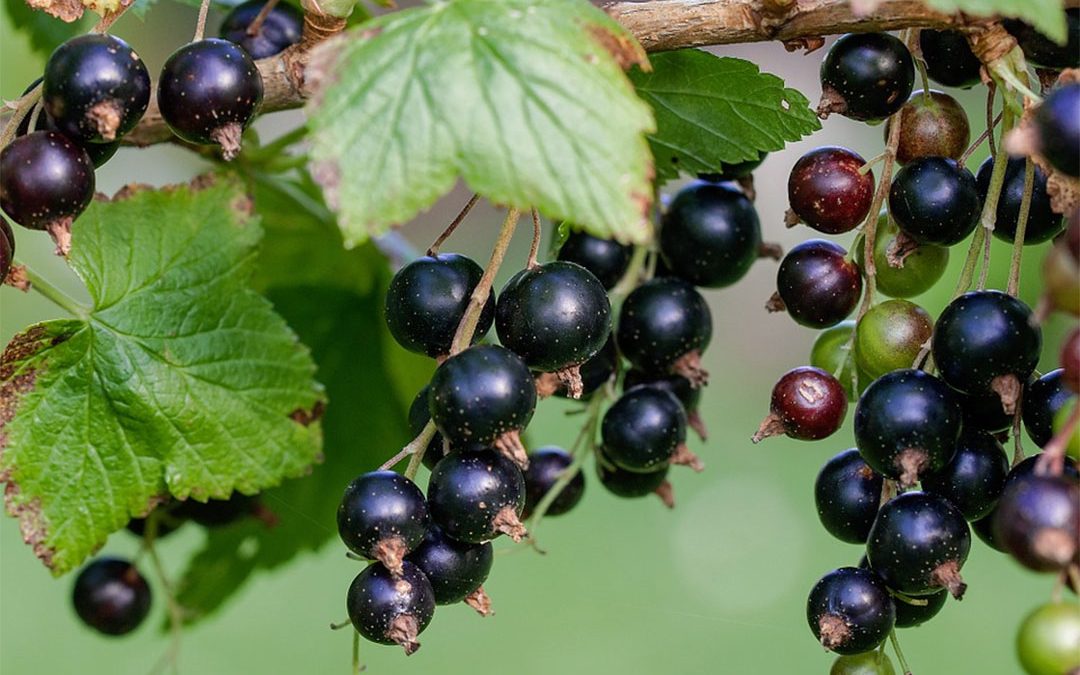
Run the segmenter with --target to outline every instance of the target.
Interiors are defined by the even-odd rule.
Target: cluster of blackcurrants
[[[56,243],[58,254],[66,255],[70,247],[70,224],[87,208],[95,194],[95,171],[116,153],[125,135],[132,131],[146,112],[153,87],[145,63],[125,41],[109,34],[91,33],[68,40],[50,55],[42,78],[29,86],[26,94],[41,86],[41,107],[25,114],[13,140],[0,151],[0,207],[13,221],[29,229],[49,231]],[[252,0],[233,9],[221,26],[222,39],[211,38],[195,41],[176,50],[163,65],[157,85],[158,112],[176,135],[186,143],[220,145],[224,159],[233,159],[239,151],[242,131],[252,121],[263,97],[263,80],[254,60],[275,54],[300,40],[303,18],[299,10],[285,3],[275,4],[250,35],[249,31],[266,0]],[[9,246],[0,247],[0,281],[8,277],[14,245],[12,237]]]
[[[896,143],[895,160],[901,167],[888,187],[887,208],[879,215],[873,250],[877,289],[894,298],[865,309],[857,323],[846,320],[863,296],[863,241],[852,255],[833,242],[817,239],[795,246],[781,262],[769,310],[786,310],[798,324],[824,331],[813,346],[812,365],[785,372],[773,389],[770,411],[753,440],[781,434],[804,440],[824,439],[839,429],[853,400],[855,446],[828,461],[818,475],[814,493],[821,522],[838,539],[866,547],[861,564],[827,573],[812,589],[806,610],[811,631],[826,648],[843,655],[832,672],[857,672],[894,629],[918,626],[940,612],[948,594],[961,599],[966,587],[960,573],[971,547],[969,523],[982,539],[1033,571],[1080,574],[1080,476],[1062,448],[1025,460],[1019,448],[1011,466],[1001,443],[1023,423],[1031,440],[1040,447],[1069,442],[1069,452],[1080,460],[1080,444],[1075,433],[1080,372],[1080,332],[1074,331],[1061,354],[1061,368],[1037,377],[1035,370],[1043,348],[1039,316],[1016,297],[996,290],[977,290],[956,297],[934,322],[925,310],[907,299],[931,288],[943,274],[950,248],[974,232],[990,188],[993,157],[973,176],[963,165],[971,135],[965,113],[953,98],[941,92],[912,91],[916,64],[904,43],[888,34],[874,33],[840,37],[823,60],[821,115],[835,112],[862,121],[889,120],[884,133]],[[789,227],[801,222],[830,236],[851,231],[869,218],[876,189],[871,164],[846,148],[826,147],[807,152],[795,165],[789,178]],[[1024,245],[1046,242],[1061,234],[1066,220],[1053,210],[1045,173],[1036,165],[1030,197],[1025,201],[1025,157],[1008,157],[992,234],[1011,243],[1025,217]],[[1064,81],[1051,90],[1032,116],[1037,152],[1058,172],[1074,179],[1080,175],[1080,84]],[[1078,647],[1065,638],[1025,649],[1025,636],[1054,631],[1039,622],[1072,622],[1066,632],[1080,630],[1075,614],[1052,603],[1036,611],[1021,630],[1020,657],[1029,674],[1062,673],[1080,666]],[[1075,215],[1046,260],[1047,307],[1080,315],[1080,219]],[[923,30],[919,39],[930,77],[950,86],[970,86],[980,81],[980,63],[961,34]],[[1021,24],[1008,25],[1033,62],[1046,69],[1080,66],[1080,12],[1069,9],[1070,43],[1067,51]]]

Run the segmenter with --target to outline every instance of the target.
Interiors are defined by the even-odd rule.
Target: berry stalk
[[[62,309],[77,317],[84,319],[88,317],[88,310],[82,305],[68,295],[36,273],[26,265],[22,266],[26,280],[30,283],[30,287]]]
[[[1025,170],[1024,189],[1016,229],[1007,287],[1007,293],[1015,298],[1018,294],[1020,274],[1027,226],[1031,207],[1035,172],[1035,164],[1029,156],[1025,163]]]
[[[479,200],[480,196],[478,193],[474,193],[451,222],[447,227],[437,238],[426,251],[427,256],[436,256],[442,244],[455,232],[458,227],[468,215]]]

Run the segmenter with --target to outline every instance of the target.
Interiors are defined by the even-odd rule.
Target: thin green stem
[[[650,251],[648,246],[640,245],[634,248],[631,259],[623,276],[615,287],[611,290],[609,294],[613,301],[624,298],[641,283],[643,275],[646,271],[646,264]]]
[[[538,256],[542,235],[542,226],[540,216],[538,211],[535,207],[531,209],[531,214],[533,226],[533,235],[527,260],[526,267],[532,269],[539,266],[538,260]]]
[[[358,631],[354,630],[353,632],[352,659],[352,675],[357,675],[364,670],[360,660],[360,635]]]
[[[81,319],[86,319],[89,315],[89,309],[78,302],[32,270],[29,266],[24,265],[26,278],[31,283],[31,288],[61,308]]]
[[[151,528],[156,529],[156,522],[150,521],[148,525],[147,536],[144,542],[144,548],[164,593],[169,617],[169,626],[171,638],[169,647],[156,667],[155,672],[166,665],[171,665],[173,672],[178,672],[178,661],[182,636],[183,620],[183,610],[176,597],[175,590],[167,574],[154,544],[154,533]]]
[[[266,160],[273,158],[287,148],[305,139],[308,134],[308,128],[304,125],[299,126],[268,143],[248,151],[246,159],[257,163]]]
[[[405,476],[411,479],[415,477],[418,471],[427,448],[436,432],[436,428],[434,422],[429,420],[419,435],[403,449],[399,455],[410,456],[410,460],[405,472]],[[393,461],[390,466],[397,463],[397,461]]]
[[[15,137],[17,131],[22,122],[32,111],[41,99],[42,91],[42,85],[39,81],[37,85],[14,102],[14,110],[0,136],[0,148],[6,147]]]
[[[1007,288],[1007,293],[1015,297],[1018,293],[1024,245],[1032,200],[1034,181],[1035,166],[1030,157],[1026,159],[1024,189],[1017,224],[1014,241]]]
[[[912,672],[908,664],[901,648],[894,628],[889,635],[889,639],[895,653],[899,662],[904,675],[912,675]]]

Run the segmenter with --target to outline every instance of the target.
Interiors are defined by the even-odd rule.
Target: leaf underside
[[[1054,40],[1063,43],[1066,37],[1066,24],[1062,0],[924,0],[928,6],[943,12],[963,12],[970,15],[981,17],[1001,16],[1020,19],[1030,24],[1042,33]]]

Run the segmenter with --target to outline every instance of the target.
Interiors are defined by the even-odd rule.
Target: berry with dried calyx
[[[861,270],[842,247],[832,242],[819,239],[813,239],[801,243],[791,249],[781,262],[777,272],[777,290],[765,305],[770,312],[785,311],[800,325],[815,328],[825,328],[835,325],[849,316],[858,303],[863,287]]]
[[[393,574],[380,563],[372,564],[356,576],[349,588],[346,600],[347,611],[354,628],[366,639],[381,644],[401,646],[408,656],[421,647],[416,638],[426,629],[432,618],[435,610],[434,592],[430,582],[424,573],[411,562],[404,561],[400,574]]]
[[[967,89],[981,82],[981,62],[971,49],[965,35],[959,31],[923,29],[919,31],[920,49],[924,59],[929,77],[942,85]]]
[[[889,212],[898,227],[917,242],[947,246],[954,245],[969,236],[977,225],[982,206],[982,202],[975,177],[954,160],[940,157],[922,157],[904,166],[896,174],[890,188],[888,198]]]
[[[807,604],[807,618],[811,631],[826,649],[841,654],[856,654],[870,651],[880,645],[894,627],[895,619],[894,603],[882,579],[873,570],[850,567],[845,567],[833,571],[821,578],[810,592]]]
[[[430,520],[424,495],[411,480],[392,471],[378,470],[361,475],[352,481],[346,488],[337,512],[338,532],[346,546],[354,553],[367,559],[380,561],[394,575],[401,574],[403,558],[420,544],[428,528]]]
[[[556,482],[560,480],[573,462],[573,457],[560,447],[548,446],[535,450],[529,454],[529,467],[524,473],[526,488],[526,500],[522,518],[528,518],[537,506],[553,488]],[[582,499],[585,489],[585,477],[579,470],[574,475],[555,497],[545,512],[545,516],[556,516],[564,514],[573,509]]]
[[[856,120],[873,121],[884,119],[900,109],[912,91],[915,73],[914,63],[910,53],[902,41],[887,33],[855,33],[842,36],[832,46],[822,62],[820,72],[822,95],[817,112],[823,119],[831,113],[837,113]]]
[[[601,434],[605,458],[623,470],[652,474],[670,464],[687,465],[699,472],[705,467],[686,445],[686,415],[681,403],[669,391],[647,386],[640,386],[625,392],[608,410],[602,419]]]
[[[627,271],[634,248],[612,239],[606,239],[593,236],[584,231],[573,230],[560,248],[557,256],[557,260],[579,264],[590,272],[609,290],[615,286]]]
[[[1009,158],[1006,165],[1004,180],[997,206],[993,234],[1000,240],[1012,243],[1016,235],[1025,187],[1025,168],[1026,162],[1024,158]],[[1024,238],[1024,245],[1038,244],[1050,240],[1063,230],[1064,218],[1053,210],[1047,186],[1047,175],[1036,165]],[[989,158],[980,165],[977,175],[977,182],[980,198],[985,200],[989,189],[993,167],[993,158]]]
[[[839,381],[832,375],[818,368],[804,366],[790,370],[779,379],[772,391],[770,411],[751,440],[756,443],[766,438],[783,434],[799,440],[818,440],[832,435],[842,425],[847,409],[847,397]]]
[[[696,387],[707,384],[708,374],[701,366],[701,356],[713,336],[711,313],[706,302],[693,286],[677,278],[664,277],[652,280],[641,285],[627,296],[621,308],[616,331],[616,344],[621,354],[634,366],[651,373],[672,373],[684,376]]]
[[[864,221],[872,205],[874,189],[874,176],[872,171],[863,169],[865,161],[860,155],[846,148],[834,146],[824,146],[812,150],[801,157],[792,168],[788,181],[788,196],[791,209],[786,221],[790,227],[801,220],[813,229],[826,234],[840,234],[852,230]]]
[[[428,505],[432,519],[448,537],[467,543],[484,543],[504,533],[517,543],[527,534],[520,518],[524,506],[526,485],[523,475],[516,465],[500,453],[490,450],[455,452],[442,459],[432,472],[428,487]]]
[[[430,526],[421,544],[406,557],[406,561],[413,564],[422,571],[431,584],[436,605],[448,605],[463,601],[484,616],[491,613],[489,600],[481,587],[489,575],[493,562],[493,548],[491,542],[477,543],[464,543],[451,538],[436,526]]]

